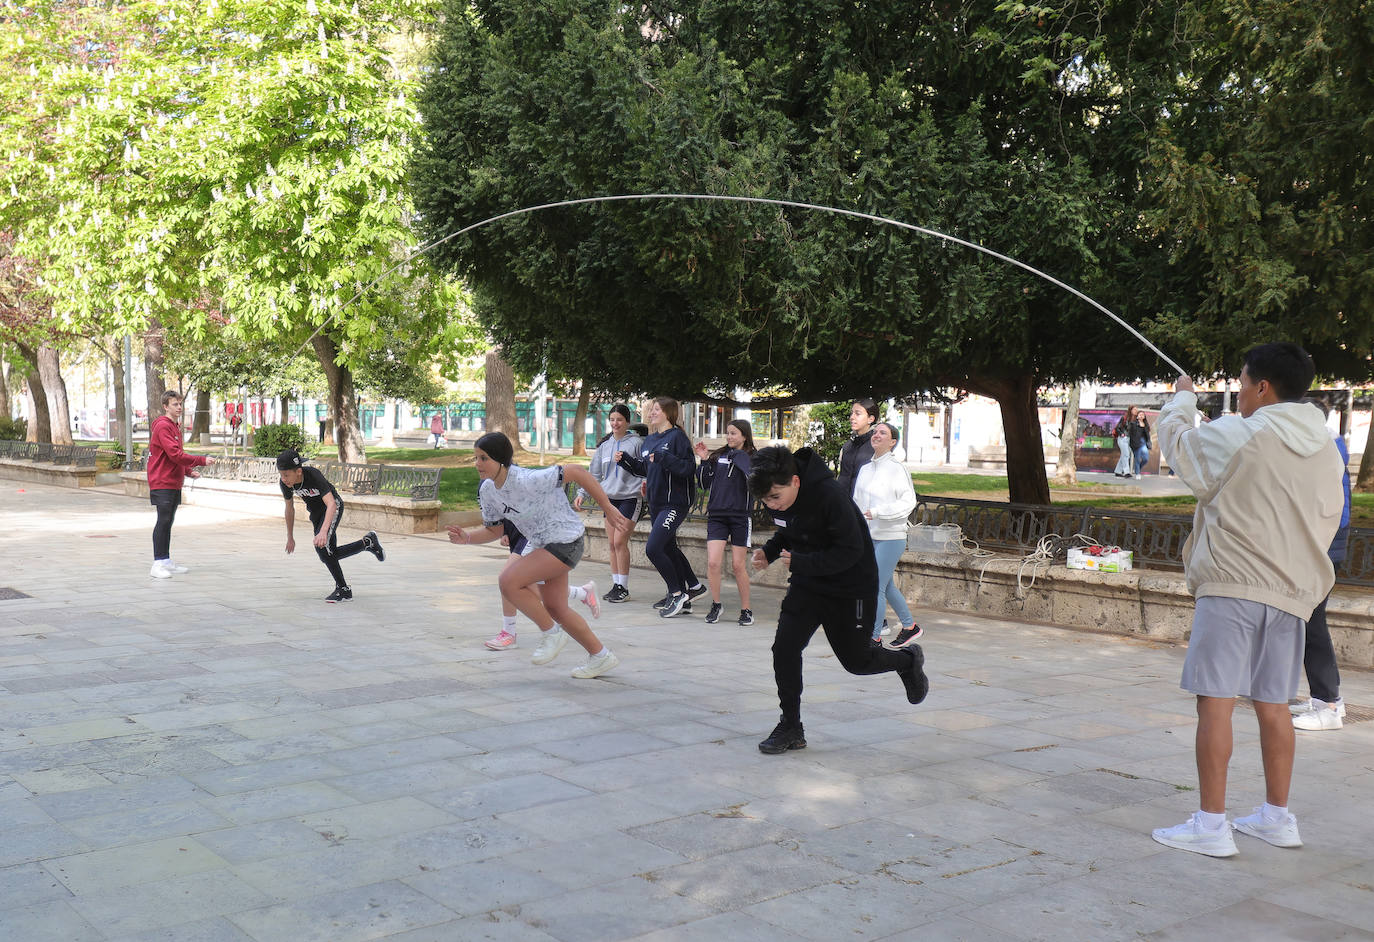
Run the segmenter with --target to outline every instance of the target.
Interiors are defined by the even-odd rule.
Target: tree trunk
[[[0,418],[11,418],[12,404],[9,388],[10,369],[5,346],[0,343]]]
[[[1082,388],[1081,384],[1075,383],[1069,390],[1067,406],[1061,431],[1059,453],[1054,483],[1061,486],[1072,486],[1077,483],[1075,449],[1077,434],[1078,417]]]
[[[67,389],[61,374],[59,353],[50,345],[44,344],[37,349],[38,366],[48,404],[51,428],[51,440],[57,444],[69,445],[73,443]]]
[[[160,322],[154,317],[144,337],[144,356],[147,402],[148,426],[151,431],[153,420],[163,414],[162,397],[166,390],[163,350],[164,331]]]
[[[1357,490],[1361,492],[1369,492],[1374,491],[1374,423],[1371,423],[1370,430],[1362,455],[1356,479],[1353,486]]]
[[[1036,406],[1037,378],[1034,374],[1023,374],[1012,378],[970,378],[968,390],[997,399],[1000,408],[1007,451],[1007,471],[1009,498],[1014,503],[1049,505],[1050,499],[1038,414]]]
[[[192,435],[194,440],[198,442],[201,435],[209,433],[211,422],[211,393],[205,389],[196,391],[195,413],[193,417]]]
[[[49,443],[53,441],[47,395],[39,366],[38,350],[22,343],[16,343],[18,349],[25,362],[25,375],[27,383],[28,414],[30,418],[25,441],[39,443]]]
[[[335,439],[337,443],[339,459],[346,463],[366,463],[366,453],[359,419],[358,404],[351,372],[346,366],[337,362],[338,351],[334,341],[323,332],[312,338],[312,345],[327,379],[329,390],[329,410],[333,419]]]
[[[111,427],[109,437],[121,447],[124,440],[124,431],[123,427],[126,407],[125,398],[125,375],[124,362],[120,341],[115,339],[112,354],[110,350],[102,347],[111,361],[114,388],[115,420]]]
[[[505,433],[518,451],[521,447],[519,430],[515,406],[515,394],[514,375],[510,366],[500,355],[500,348],[496,347],[486,353],[485,364],[485,427],[487,431],[499,431]]]
[[[573,433],[572,456],[585,456],[587,452],[585,428],[589,408],[590,392],[590,386],[584,381],[581,387],[573,425]]]

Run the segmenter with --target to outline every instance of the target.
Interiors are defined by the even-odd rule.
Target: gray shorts
[[[1295,616],[1259,602],[1232,598],[1210,596],[1197,599],[1191,635],[1182,673],[1181,688],[1197,695],[1218,698],[1244,696],[1265,703],[1285,703],[1296,695],[1302,668],[1306,623]]]
[[[580,537],[576,540],[571,542],[545,544],[543,548],[571,569],[575,567],[584,555],[585,547],[585,537]]]

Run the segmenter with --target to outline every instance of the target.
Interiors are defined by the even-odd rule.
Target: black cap
[[[296,450],[292,449],[287,449],[278,455],[276,461],[276,466],[279,471],[283,471],[301,467],[302,463],[302,458]]]

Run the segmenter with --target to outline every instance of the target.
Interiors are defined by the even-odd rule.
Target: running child
[[[758,748],[768,755],[807,747],[800,712],[803,652],[817,628],[822,628],[839,662],[849,673],[863,675],[895,671],[902,680],[909,703],[922,703],[928,691],[923,652],[913,639],[905,648],[893,649],[870,643],[879,585],[874,550],[866,522],[844,486],[831,475],[823,460],[807,447],[793,453],[781,445],[762,448],[754,455],[750,491],[772,511],[777,531],[753,556],[754,567],[762,570],[779,558],[792,574],[781,608],[772,653],[781,712],[780,722]]]
[[[724,549],[728,541],[731,547],[733,569],[742,607],[738,620],[740,626],[752,626],[754,619],[750,604],[750,588],[748,562],[751,532],[750,512],[752,504],[748,483],[754,447],[751,424],[746,420],[735,419],[726,424],[726,445],[708,453],[705,443],[698,442],[694,449],[701,463],[697,473],[701,486],[709,491],[707,510],[707,546],[708,582],[713,602],[704,622],[711,624],[718,622],[722,609],[721,596]]]
[[[287,449],[277,456],[276,462],[280,477],[280,487],[285,503],[284,513],[287,535],[286,552],[291,555],[295,551],[294,528],[295,514],[293,496],[301,497],[306,506],[314,534],[313,545],[319,557],[335,580],[335,589],[324,601],[334,603],[353,599],[353,592],[344,577],[339,561],[365,551],[372,553],[379,562],[384,561],[385,554],[375,531],[368,531],[362,539],[341,547],[337,543],[337,530],[343,516],[344,503],[333,485],[318,468],[304,465],[301,456],[293,449]]]
[[[633,473],[645,477],[652,528],[646,543],[646,554],[665,582],[668,594],[654,605],[664,619],[691,612],[691,600],[706,592],[676,541],[677,530],[685,519],[694,495],[696,463],[691,443],[679,424],[679,403],[670,397],[658,397],[649,401],[645,414],[650,430],[639,458],[622,451],[615,452],[615,462]]]
[[[556,658],[571,636],[588,652],[588,662],[572,671],[574,679],[591,679],[612,670],[619,662],[617,656],[602,644],[584,619],[568,605],[568,576],[585,551],[585,527],[562,491],[566,481],[582,487],[604,508],[607,528],[626,528],[630,523],[613,507],[599,483],[585,469],[572,465],[533,470],[513,465],[513,445],[502,432],[489,432],[477,440],[474,447],[475,463],[481,483],[478,494],[484,526],[471,531],[455,526],[448,527],[450,542],[462,545],[490,542],[503,536],[503,520],[509,519],[522,531],[531,549],[504,569],[499,579],[500,591],[543,632],[542,637],[531,658],[532,664],[548,664]]]
[[[639,515],[644,478],[631,472],[614,460],[617,452],[639,457],[645,440],[630,427],[631,412],[626,403],[613,404],[609,417],[610,432],[598,445],[590,462],[589,471],[601,484],[615,508],[630,521],[630,528],[622,531],[606,528],[613,584],[603,598],[610,603],[620,603],[629,600],[628,577],[630,566],[630,538]],[[573,503],[574,508],[580,511],[587,492],[580,489]]]

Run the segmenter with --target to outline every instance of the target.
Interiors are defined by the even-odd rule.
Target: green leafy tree
[[[782,5],[756,0],[612,7],[573,0],[466,3],[450,0],[422,101],[426,133],[415,162],[417,204],[432,238],[512,208],[586,195],[680,192],[783,198],[890,216],[961,236],[1044,269],[1110,304],[1126,305],[1131,295],[1112,272],[1164,259],[1160,248],[1138,237],[1134,202],[1156,98],[1135,102],[1119,86],[1137,66],[1110,60],[1102,36],[1115,28],[1144,43],[1170,18],[1164,9],[1140,14],[1110,3],[1098,14],[989,2],[839,5],[819,0]],[[694,397],[776,385],[791,394],[773,403],[890,396],[949,386],[994,396],[1002,407],[1013,499],[1044,502],[1049,497],[1035,406],[1036,388],[1055,378],[1133,378],[1159,369],[1118,327],[1057,288],[970,251],[876,224],[768,206],[662,201],[569,208],[512,218],[437,249],[441,264],[471,279],[479,317],[518,369],[607,378],[608,384]],[[1168,75],[1179,52],[1157,37],[1148,42],[1151,68]]]

